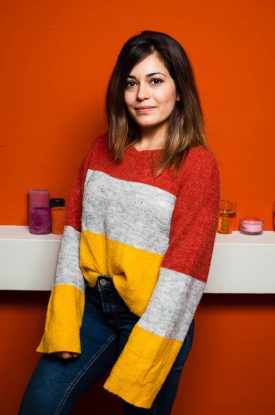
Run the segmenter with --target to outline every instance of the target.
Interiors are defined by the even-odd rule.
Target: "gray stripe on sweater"
[[[79,249],[80,233],[71,226],[65,226],[60,248],[57,265],[55,285],[67,284],[74,286],[84,292],[85,288],[84,279],[81,271],[79,265]]]
[[[160,271],[159,278],[147,307],[137,324],[144,329],[162,337],[183,341],[187,333],[195,312],[203,293],[206,283],[182,273],[171,270],[167,268],[160,267]]]
[[[115,178],[105,173],[98,171],[88,170],[85,183],[85,188],[83,202],[82,229],[98,234],[105,235],[110,239],[119,242],[160,255],[164,254],[168,247],[172,215],[176,198],[173,194],[157,187],[138,182],[129,181]]]

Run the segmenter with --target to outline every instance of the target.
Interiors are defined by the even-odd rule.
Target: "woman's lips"
[[[155,108],[156,107],[138,107],[134,109],[138,112],[149,112]]]

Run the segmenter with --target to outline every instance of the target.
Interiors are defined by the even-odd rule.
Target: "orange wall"
[[[238,205],[238,218],[245,215],[257,215],[265,220],[266,230],[271,230],[271,205],[275,197],[274,138],[275,125],[274,108],[274,15],[275,3],[271,0],[178,0],[151,2],[144,0],[132,3],[125,0],[94,2],[86,0],[72,1],[2,0],[0,5],[1,25],[0,29],[1,57],[0,187],[1,191],[0,224],[27,225],[27,190],[34,187],[47,187],[53,196],[67,197],[73,177],[91,138],[106,128],[104,113],[104,97],[106,85],[120,48],[127,38],[144,29],[164,31],[177,38],[184,46],[193,64],[207,123],[208,139],[220,163],[222,186],[222,197],[236,201]],[[274,297],[249,295],[205,295],[196,318],[195,344],[185,369],[173,415],[183,414],[196,415],[208,414],[215,415],[273,415],[275,403],[273,390],[275,367],[273,352],[275,348],[273,330],[275,320]],[[34,352],[43,327],[48,293],[1,292],[0,297],[1,353],[0,414],[14,415],[27,379],[38,357]],[[80,403],[75,414],[86,413],[92,399],[99,399],[108,414],[108,400],[98,392],[90,392]]]
[[[1,57],[3,62],[1,74],[0,173],[1,202],[0,207],[0,224],[27,225],[27,190],[33,187],[47,187],[53,196],[67,197],[73,177],[91,138],[105,129],[104,108],[104,96],[106,85],[120,48],[127,38],[141,30],[148,29],[164,31],[176,37],[185,47],[194,67],[207,123],[208,139],[220,163],[222,183],[222,197],[236,201],[238,205],[238,217],[246,215],[257,215],[265,219],[265,229],[271,230],[271,208],[275,195],[275,141],[273,137],[275,129],[274,104],[274,18],[275,4],[273,0],[187,0],[158,1],[156,5],[143,0],[133,4],[125,0],[107,1],[95,3],[87,0],[71,1],[3,0],[1,4]]]

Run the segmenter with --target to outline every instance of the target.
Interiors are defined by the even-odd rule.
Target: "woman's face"
[[[126,86],[124,94],[124,100],[130,116],[140,127],[144,131],[149,128],[154,128],[158,129],[168,125],[168,119],[174,108],[176,100],[179,100],[176,90],[176,85],[163,63],[155,53],[153,53],[140,62],[131,70],[126,82]]]

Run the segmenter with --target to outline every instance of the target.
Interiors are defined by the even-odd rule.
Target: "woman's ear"
[[[180,94],[178,92],[176,96],[176,101],[180,101]]]

